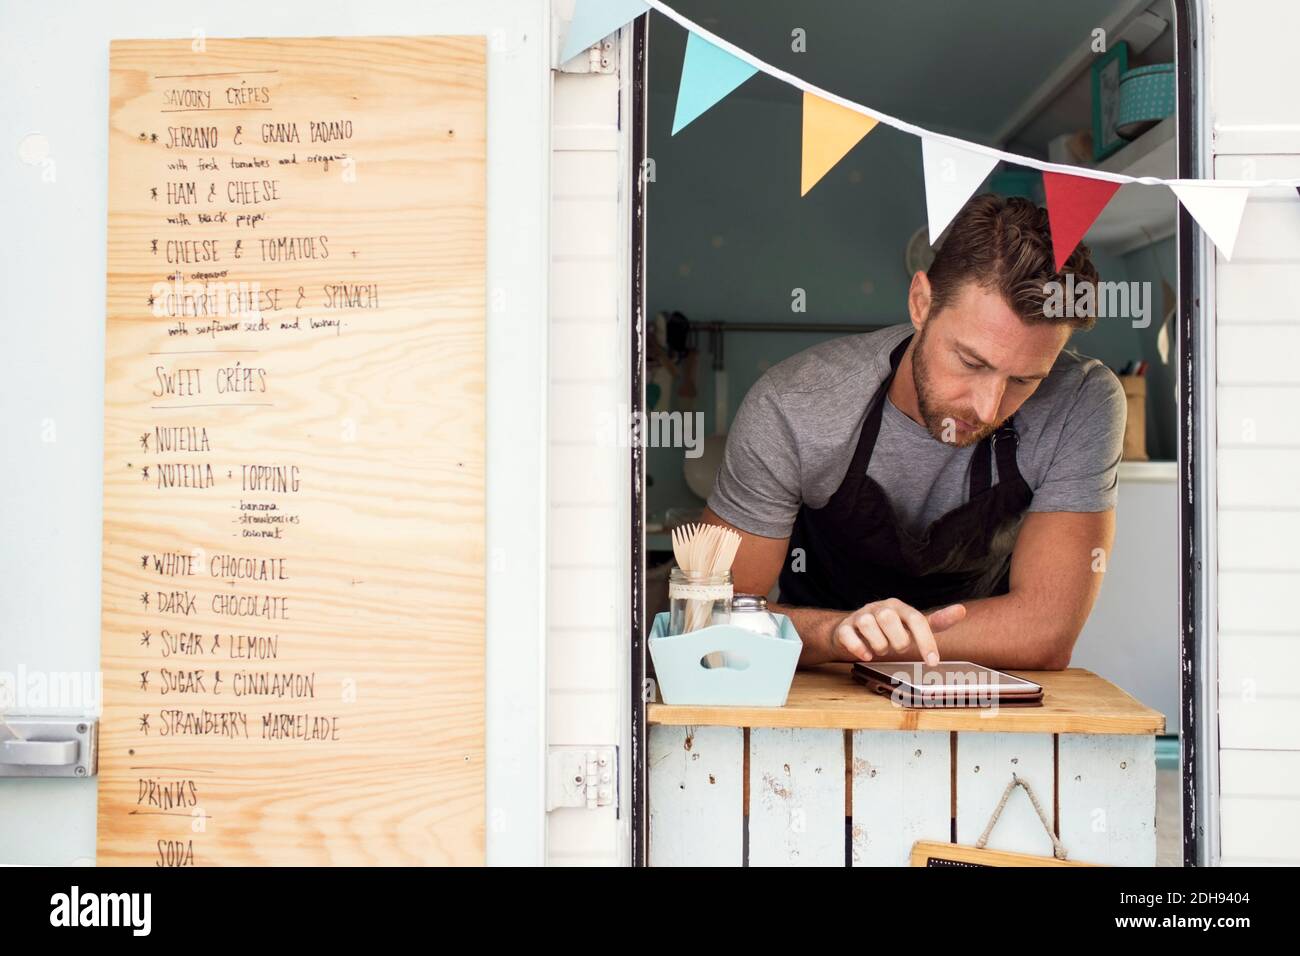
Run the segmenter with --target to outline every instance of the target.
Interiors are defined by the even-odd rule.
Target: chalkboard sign
[[[480,863],[484,856],[484,425],[486,66],[483,36],[298,39],[126,40],[111,44],[102,619],[103,692],[97,860],[137,866]]]

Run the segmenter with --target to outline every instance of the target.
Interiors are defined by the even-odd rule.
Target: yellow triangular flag
[[[802,176],[801,196],[806,194],[850,149],[878,124],[875,119],[805,91],[803,102]]]

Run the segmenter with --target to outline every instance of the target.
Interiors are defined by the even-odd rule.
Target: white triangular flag
[[[1247,199],[1250,191],[1249,187],[1221,187],[1198,185],[1170,185],[1178,199],[1208,236],[1227,261],[1231,259]]]
[[[999,158],[957,147],[945,141],[922,137],[923,162],[930,243],[934,245],[957,213],[998,163]]]

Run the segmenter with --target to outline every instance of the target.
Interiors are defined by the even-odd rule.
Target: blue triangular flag
[[[756,72],[757,68],[692,33],[688,37],[677,99],[672,134],[677,132],[715,104]]]
[[[651,8],[641,0],[576,0],[573,16],[569,25],[560,59],[561,64],[566,62],[601,39],[623,27],[633,19],[647,12]]]

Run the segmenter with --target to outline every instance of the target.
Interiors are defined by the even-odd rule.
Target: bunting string
[[[879,123],[913,135],[947,144],[951,147],[1040,171],[1105,181],[1119,184],[1138,183],[1149,185],[1184,186],[1218,188],[1255,188],[1278,187],[1300,188],[1300,178],[1243,180],[1215,179],[1211,180],[1151,177],[1135,177],[1092,168],[1054,163],[1020,155],[929,130],[827,91],[765,61],[732,44],[679,13],[662,0],[637,0],[647,7],[655,10],[676,22],[688,31],[749,66],[753,71],[765,73],[802,91],[866,116]]]
[[[824,90],[747,52],[685,17],[662,0],[577,0],[561,59],[568,59],[652,8],[682,27],[688,33],[672,128],[674,136],[760,71],[802,91],[802,160],[800,194],[805,195],[863,138],[881,124],[921,138],[929,237],[933,245],[999,161],[1042,172],[1056,269],[1060,270],[1122,185],[1167,186],[1224,256],[1230,260],[1251,189],[1276,187],[1300,190],[1300,178],[1242,180],[1139,177],[1099,169],[1042,161],[927,129]]]

